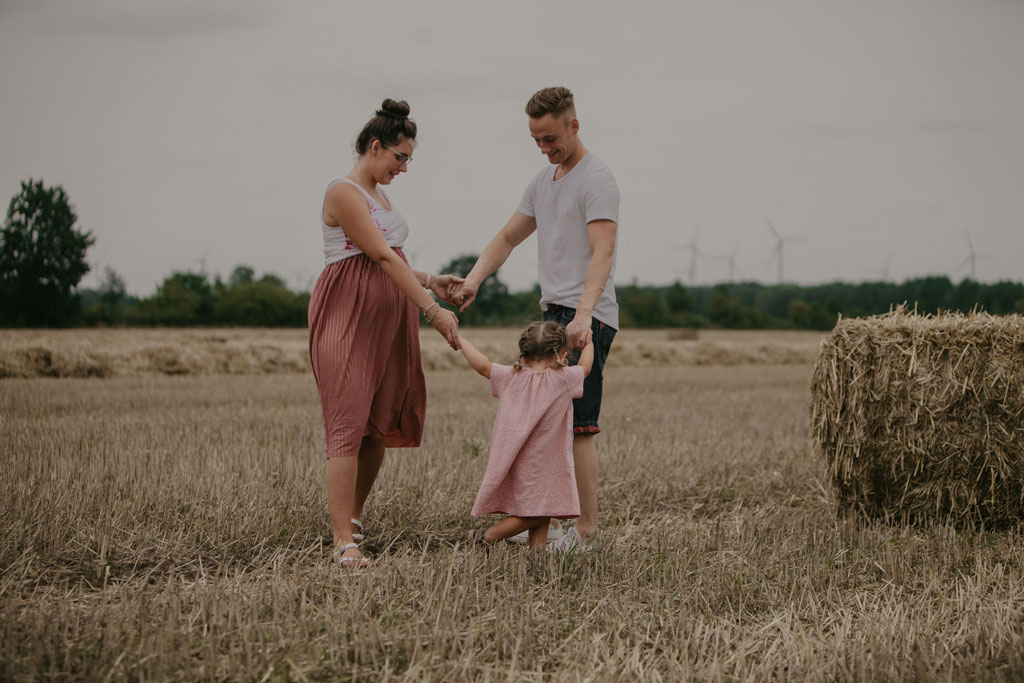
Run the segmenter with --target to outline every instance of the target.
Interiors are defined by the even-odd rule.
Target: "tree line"
[[[857,317],[886,313],[895,305],[905,304],[921,313],[982,310],[997,315],[1016,313],[1024,314],[1024,283],[1005,281],[988,284],[965,279],[956,284],[947,276],[929,276],[897,282],[830,283],[806,286],[791,284],[768,285],[752,282],[685,288],[678,282],[666,287],[643,286],[635,284],[617,289],[624,326],[643,327],[713,327],[735,329],[803,329],[830,330],[839,317]]]
[[[617,287],[621,326],[637,328],[685,327],[739,329],[832,329],[839,316],[854,317],[884,313],[903,302],[923,313],[982,310],[995,314],[1024,313],[1024,284],[1009,282],[987,284],[965,279],[957,283],[942,275],[901,282],[832,283],[809,286],[790,284],[766,285],[754,282],[685,288],[679,281],[666,286],[632,285]],[[305,326],[310,292],[292,292],[279,277],[268,273],[257,279],[252,268],[238,265],[226,280],[192,272],[175,272],[165,279],[151,298],[136,299],[125,294],[122,280],[109,268],[99,290],[82,290],[82,324],[132,325],[180,325]],[[473,306],[459,315],[462,324],[471,326],[517,326],[539,317],[540,287],[511,293],[497,272],[482,284]],[[465,275],[477,258],[475,254],[466,254],[447,263],[442,271]]]
[[[282,279],[269,272],[258,277],[251,266],[239,265],[225,278],[203,272],[175,271],[163,280],[151,297],[130,296],[120,275],[107,266],[98,288],[79,288],[79,283],[89,269],[85,255],[95,238],[76,226],[77,217],[63,189],[29,179],[11,201],[0,234],[0,327],[95,325],[182,326],[305,326],[310,292],[290,290]],[[741,329],[831,329],[839,316],[856,317],[886,312],[904,302],[922,312],[984,310],[994,314],[1024,313],[1024,284],[1009,281],[987,284],[965,279],[956,284],[943,275],[896,282],[833,283],[809,286],[790,284],[766,285],[755,282],[686,287],[678,281],[666,286],[633,284],[617,287],[622,327],[711,327]],[[539,287],[512,293],[496,273],[482,284],[473,307],[459,315],[463,325],[517,325],[539,317]],[[444,265],[440,271],[466,275],[475,263],[477,254],[464,254]]]
[[[292,292],[278,276],[268,273],[257,278],[253,267],[238,265],[226,280],[200,272],[176,271],[164,279],[151,297],[139,298],[128,295],[122,278],[108,266],[99,289],[84,289],[80,291],[81,325],[183,326],[238,326],[291,327],[306,326],[309,292]]]

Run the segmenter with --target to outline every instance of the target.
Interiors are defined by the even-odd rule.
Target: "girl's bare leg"
[[[484,536],[485,540],[489,543],[493,543],[499,540],[513,536],[523,531],[531,531],[531,548],[533,548],[532,541],[533,532],[540,527],[543,531],[543,538],[546,543],[547,525],[549,521],[549,517],[525,517],[509,516],[486,530]]]
[[[546,548],[548,530],[550,521],[549,518],[539,518],[545,520],[537,526],[529,530],[528,539],[528,546],[531,551],[539,551],[543,552]]]

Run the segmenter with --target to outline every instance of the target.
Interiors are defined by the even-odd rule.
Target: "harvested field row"
[[[220,329],[126,329],[0,330],[0,378],[69,377],[119,377],[145,375],[231,375],[309,372],[306,329]],[[712,366],[813,364],[823,334],[815,332],[702,331],[696,338],[678,339],[678,331],[654,330],[624,330],[617,335],[610,362],[615,367],[682,366]],[[495,360],[512,362],[515,358],[517,329],[467,328],[463,333]],[[465,369],[466,365],[460,354],[451,351],[432,330],[422,329],[421,336],[424,369],[429,370]]]
[[[509,543],[484,552],[465,546],[466,531],[487,524],[468,515],[484,468],[496,404],[486,381],[471,372],[428,372],[427,416],[422,448],[389,451],[366,513],[367,549],[377,562],[369,571],[341,573],[331,566],[320,405],[308,374],[0,381],[0,498],[5,504],[0,524],[0,681],[732,681],[1020,681],[1024,675],[1024,535],[1018,527],[994,533],[942,525],[911,527],[835,516],[824,463],[807,441],[807,392],[811,366],[609,368],[601,420],[598,551],[536,557]]]

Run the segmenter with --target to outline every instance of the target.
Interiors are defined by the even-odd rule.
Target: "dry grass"
[[[836,518],[823,464],[812,452],[806,431],[809,365],[630,367],[624,362],[609,369],[601,448],[601,525],[600,550],[579,555],[534,557],[513,546],[481,552],[462,547],[495,409],[485,382],[467,370],[428,373],[429,405],[424,448],[390,454],[365,519],[376,567],[347,575],[329,566],[319,403],[309,374],[6,380],[0,383],[0,506],[0,680],[790,680],[1016,680],[1024,673],[1024,544],[1020,532],[957,531],[948,526],[904,527]]]
[[[309,371],[308,344],[305,329],[233,329],[94,329],[72,330],[0,330],[0,378],[63,377],[120,377],[146,375],[272,374]],[[697,339],[677,339],[678,331],[623,330],[617,337],[613,362],[622,367],[642,367],[668,365],[810,364],[815,360],[823,334],[818,332],[796,332],[701,331]],[[462,357],[451,352],[436,333],[428,329],[421,330],[424,367],[429,370],[463,370]],[[494,328],[464,330],[486,352],[511,357],[516,351],[517,330]]]

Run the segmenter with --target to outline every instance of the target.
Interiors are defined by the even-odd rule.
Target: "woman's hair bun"
[[[377,115],[403,119],[408,117],[411,110],[409,105],[405,100],[397,101],[388,98],[382,102],[381,109],[377,111]]]
[[[401,139],[415,140],[417,132],[417,124],[409,118],[410,108],[408,102],[401,100],[385,99],[382,103],[381,108],[375,111],[374,117],[370,119],[359,134],[355,144],[355,152],[360,155],[365,154],[373,140],[378,139],[384,146],[395,146]]]

